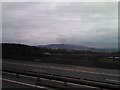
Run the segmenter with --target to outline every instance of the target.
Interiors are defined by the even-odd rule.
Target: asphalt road
[[[57,75],[66,76],[77,78],[86,79],[99,81],[106,82],[116,83],[120,83],[119,79],[120,77],[120,76],[117,70],[112,70],[98,69],[98,70],[94,68],[83,67],[79,68],[81,67],[77,68],[72,68],[69,66],[70,67],[61,66],[57,64],[49,64],[45,65],[45,63],[38,63],[26,62],[12,61],[8,60],[4,60],[2,63],[3,68],[14,68],[20,70],[32,71],[38,73],[42,73],[53,74]]]
[[[27,88],[31,88],[36,89],[38,87],[33,87],[32,85],[28,84],[27,85],[23,83],[17,82],[18,81],[13,82],[13,80],[4,79],[3,81],[2,79],[3,87],[2,85],[3,89],[2,87],[3,90],[7,88],[7,89],[12,88],[13,89],[17,88],[20,89],[21,88],[22,89]]]
[[[34,90],[34,89],[51,90],[61,90],[65,89],[65,90],[67,89],[72,90],[76,89],[80,89],[84,90],[83,89],[87,90],[85,89],[90,90],[98,90],[98,88],[84,85],[80,85],[71,83],[67,83],[67,87],[64,82],[63,82],[52,80],[41,78],[40,77],[40,81],[36,81],[38,80],[36,79],[38,78],[29,76],[21,75],[18,77],[15,76],[17,75],[5,72],[3,72],[3,79],[2,77],[3,83],[3,89],[6,88],[16,88],[14,89],[19,88],[30,88],[30,89],[32,88]],[[37,83],[39,82],[40,85],[36,85],[36,83]],[[58,87],[60,88],[55,88]],[[63,89],[58,89],[61,88]]]
[[[35,89],[42,90],[52,90],[52,89],[40,86],[38,86],[34,83],[36,83],[36,79],[34,78],[29,77],[21,76],[19,78],[15,76],[17,75],[9,73],[3,72],[2,71],[3,76],[4,77],[0,78],[2,81],[2,88],[3,90],[6,89],[10,90],[9,89],[11,90],[12,88],[13,90],[16,89],[14,90],[21,89],[28,89],[37,90]]]

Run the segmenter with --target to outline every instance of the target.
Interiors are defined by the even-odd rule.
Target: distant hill
[[[80,45],[66,44],[51,44],[47,45],[39,45],[36,47],[44,47],[54,49],[61,49],[74,50],[86,50],[84,51],[89,50],[94,50],[95,48],[88,47],[86,46]]]

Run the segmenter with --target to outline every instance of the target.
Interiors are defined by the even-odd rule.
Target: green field
[[[99,57],[98,62],[104,62],[109,63],[113,63],[113,59],[105,58],[100,58]]]

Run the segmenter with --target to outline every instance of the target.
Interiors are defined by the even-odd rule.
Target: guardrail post
[[[49,80],[51,81],[50,77]]]
[[[37,77],[37,81],[40,81],[40,79],[41,78]]]
[[[104,88],[99,87],[99,90],[104,90]]]
[[[64,86],[68,86],[66,81],[65,83],[64,81]]]
[[[17,74],[17,78],[19,78],[19,74],[17,72],[16,76]]]

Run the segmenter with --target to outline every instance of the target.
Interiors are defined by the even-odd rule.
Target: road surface
[[[20,70],[32,71],[38,73],[54,74],[56,75],[67,76],[76,78],[85,79],[93,80],[98,81],[112,83],[120,83],[119,79],[120,77],[119,73],[118,72],[120,71],[116,70],[104,69],[96,68],[82,67],[78,66],[66,65],[53,64],[49,63],[45,64],[47,63],[30,62],[24,61],[7,60],[3,60],[2,64],[3,68],[12,68]],[[6,80],[6,78],[11,80],[10,73],[8,76],[8,73],[3,72],[3,76]],[[35,79],[35,77],[33,81],[25,80],[29,82],[25,82],[23,83],[28,83],[33,84],[33,83],[30,83],[34,81],[34,85],[35,85],[36,80]],[[15,79],[16,82],[15,76],[14,78],[15,74],[12,79],[13,80]],[[23,81],[20,82],[23,82],[26,78],[24,79],[19,79]],[[72,84],[74,86],[72,87],[77,86]],[[51,82],[46,81],[49,83]],[[45,79],[44,81],[46,82]],[[32,80],[31,78],[30,80]],[[17,80],[18,82],[18,79]]]

